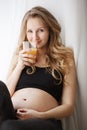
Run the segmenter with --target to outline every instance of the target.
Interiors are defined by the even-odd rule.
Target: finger
[[[36,60],[34,59],[26,58],[22,58],[23,62],[29,62],[31,64],[35,64],[36,62]]]
[[[29,57],[28,54],[27,54],[23,52],[19,52],[19,57],[25,58],[23,57],[28,58]]]
[[[26,51],[25,50],[21,50],[21,51],[18,52],[22,54],[26,53]]]
[[[35,64],[36,61],[33,59],[28,59],[28,62],[32,64]]]
[[[28,54],[28,57],[32,59],[36,59],[36,55]]]

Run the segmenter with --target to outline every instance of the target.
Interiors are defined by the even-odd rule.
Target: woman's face
[[[30,18],[27,22],[27,37],[28,41],[32,44],[30,45],[35,44],[38,49],[40,49],[46,47],[48,42],[49,36],[49,31],[45,24],[44,24],[40,18],[36,17],[34,18]]]

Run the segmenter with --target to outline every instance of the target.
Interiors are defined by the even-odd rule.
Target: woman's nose
[[[33,34],[33,39],[36,40],[39,38],[38,34],[39,33],[35,32]]]

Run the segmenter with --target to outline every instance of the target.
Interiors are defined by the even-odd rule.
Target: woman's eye
[[[29,30],[26,32],[31,33],[32,33],[32,30]]]
[[[41,32],[44,32],[44,30],[42,29],[38,30]]]

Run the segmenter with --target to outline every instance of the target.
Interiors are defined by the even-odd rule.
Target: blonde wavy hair
[[[54,16],[46,9],[40,6],[35,6],[37,7],[33,7],[31,10],[27,11],[23,18],[21,26],[20,34],[17,49],[16,47],[16,51],[15,51],[12,59],[13,59],[12,63],[12,67],[10,67],[11,72],[15,67],[16,66],[19,52],[22,48],[22,45],[23,41],[27,41],[26,32],[27,27],[26,26],[28,19],[32,17],[32,18],[36,17],[41,18],[45,25],[48,27],[49,31],[49,39],[48,44],[47,57],[46,55],[47,59],[46,61],[50,66],[50,71],[55,78],[56,78],[55,74],[55,70],[59,72],[59,70],[61,71],[63,75],[64,75],[69,72],[71,65],[72,65],[73,53],[72,49],[69,48],[64,46],[61,39],[60,35],[61,31],[61,27],[60,25]]]

